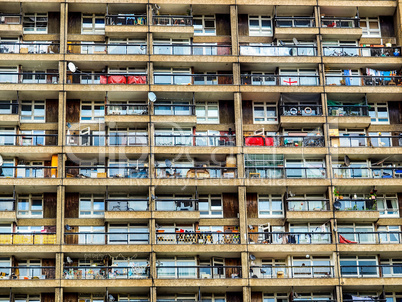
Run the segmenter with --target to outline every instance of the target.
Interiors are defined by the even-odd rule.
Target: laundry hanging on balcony
[[[339,236],[339,243],[353,244],[357,244],[357,242],[351,241],[347,239],[340,235]]]

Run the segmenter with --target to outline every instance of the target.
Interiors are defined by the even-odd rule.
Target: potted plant
[[[343,195],[342,197],[339,192],[336,188],[334,188],[334,192],[333,192],[335,197],[338,199],[343,199]]]

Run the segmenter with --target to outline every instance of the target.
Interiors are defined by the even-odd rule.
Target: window
[[[382,195],[377,195],[377,209],[378,209],[380,213],[380,217],[384,217],[388,216],[393,217],[399,217],[399,215],[398,198],[396,194],[386,194]]]
[[[268,278],[276,277],[281,275],[287,278],[287,268],[285,267],[287,262],[285,259],[261,259],[261,269],[253,269],[252,276],[256,275],[257,277]],[[285,299],[286,294],[281,293],[275,294],[271,293],[268,295],[264,295],[264,301],[275,301],[279,302],[280,301],[284,302],[288,300]]]
[[[210,35],[215,36],[216,34],[216,26],[215,15],[203,15],[199,16],[194,16],[193,20],[194,28],[194,35]]]
[[[389,115],[388,110],[387,103],[369,103],[369,115],[371,118],[371,123],[374,124],[389,124]]]
[[[48,14],[46,13],[31,13],[29,14],[25,14],[23,18],[23,28],[24,34],[47,34],[48,18]]]
[[[158,263],[156,268],[157,272],[157,278],[196,278],[197,274],[197,267],[196,269],[197,262],[195,258],[187,257],[174,257],[172,258],[160,259],[156,262]],[[180,269],[175,268],[180,266]],[[201,268],[200,273],[201,275]]]
[[[331,239],[330,228],[328,224],[318,224],[309,223],[305,224],[289,224],[289,231],[296,234],[290,235],[288,239],[288,243],[299,244],[326,244],[331,243]]]
[[[104,217],[105,205],[104,199],[104,195],[98,194],[80,194],[79,207],[79,217],[93,217],[91,218],[98,217]]]
[[[0,211],[14,211],[14,204],[15,200],[14,198],[14,194],[12,193],[6,194],[0,194]],[[0,229],[0,234],[2,233]]]
[[[282,195],[274,195],[268,194],[270,195],[258,195],[258,208],[259,218],[283,217],[283,208]]]
[[[325,71],[326,79],[326,85],[337,85],[356,86],[360,86],[362,85],[360,77],[356,77],[360,75],[360,70],[356,69],[357,70],[351,70],[347,69],[343,70],[339,69],[337,70],[333,69],[331,70],[327,70]],[[352,108],[352,110],[354,110],[358,112],[361,110],[358,106],[356,109]],[[350,105],[346,103],[342,105]],[[353,77],[348,77],[348,76],[352,76]],[[343,114],[341,115],[345,115],[347,114]],[[345,108],[348,109],[350,108]]]
[[[379,17],[375,18],[371,18],[367,17],[365,18],[361,18],[360,21],[360,26],[362,29],[362,37],[380,38],[381,37],[381,33]]]
[[[222,218],[223,216],[223,206],[222,197],[219,193],[219,195],[207,194],[209,195],[200,195],[199,198],[199,207],[200,215],[201,217]]]
[[[340,259],[341,277],[378,277],[378,269],[377,264],[378,266],[377,257],[375,256],[341,256]]]
[[[16,136],[15,138],[16,133],[16,129],[11,127],[9,128],[1,127],[0,130],[0,145],[4,146],[5,145],[10,145],[8,146],[16,145]]]
[[[145,169],[145,162],[137,160],[110,160],[108,167],[109,167],[108,171],[108,177],[115,177],[136,178],[147,178],[148,174],[147,169]]]
[[[293,257],[292,261],[293,269],[293,278],[318,278],[333,277],[333,272],[331,264],[331,260],[330,257],[320,256],[312,256],[308,259],[305,257]]]
[[[0,257],[0,279],[9,279],[11,275],[11,258],[9,257]],[[1,228],[1,224],[0,226]]]
[[[324,160],[305,159],[295,160],[291,159],[287,159],[285,163],[286,171],[286,177],[289,178],[325,178],[326,175],[325,171],[325,167]]]
[[[352,223],[354,224],[344,225],[339,225],[338,227],[338,231],[339,239],[342,239],[342,237],[353,242],[360,243],[375,243],[374,228],[374,226],[370,224],[371,225],[359,225]]]
[[[273,86],[277,85],[276,80],[276,78],[273,72],[256,72],[252,71],[251,74],[251,84],[254,85],[266,85]],[[247,77],[245,80],[245,83],[247,83]]]
[[[97,42],[85,42],[85,44],[81,45],[81,53],[84,54],[105,54],[106,52],[106,46],[104,45],[100,45],[95,43]]]
[[[338,40],[334,41],[324,41],[322,42],[323,54],[325,56],[358,56],[359,54],[358,42],[356,41],[343,41]],[[364,49],[361,50],[364,51]]]
[[[39,194],[30,194],[28,195],[23,195],[18,197],[18,210],[17,214],[19,218],[43,218],[43,195]]]
[[[308,16],[279,16],[281,17],[276,17],[276,27],[313,27],[314,23],[314,17]]]
[[[329,210],[329,205],[328,200],[326,200],[324,196],[320,194],[297,194],[291,197],[289,196],[287,200],[288,207],[288,211],[313,211],[317,210],[324,211]]]
[[[203,102],[197,102],[196,105],[196,109],[197,123],[215,124],[219,124],[219,103],[217,102],[210,102],[207,101]]]
[[[148,211],[148,197],[144,196],[140,196],[123,193],[110,193],[108,199],[108,211]]]
[[[21,147],[22,146],[44,146],[45,144],[45,136],[39,136],[41,135],[45,135],[45,130],[29,130],[27,131],[20,131],[20,134],[24,135],[19,137]]]
[[[146,54],[147,50],[147,44],[146,40],[130,39],[131,38],[123,39],[119,38],[121,39],[109,39],[108,52],[108,54]]]
[[[22,101],[21,110],[20,121],[23,122],[30,122],[28,123],[37,122],[45,122],[45,118],[46,114],[45,109],[45,101]]]
[[[340,130],[339,136],[341,136],[341,138],[339,138],[339,142],[341,147],[352,147],[367,146],[367,141],[365,131],[364,129],[352,129],[354,130],[348,129],[343,129],[345,130]]]
[[[369,177],[368,164],[369,163],[361,161],[363,162],[351,162],[350,166],[345,168],[344,163],[345,162],[333,162],[333,165],[332,165],[335,179],[336,178],[367,178]]]
[[[112,146],[130,146],[147,145],[147,138],[148,134],[147,130],[143,129],[133,129],[128,128],[124,129],[110,129],[109,132],[109,145]]]
[[[2,43],[0,50],[1,53],[18,53],[20,52],[20,48],[18,44],[20,42],[19,38],[13,38],[1,37],[0,39],[1,45]],[[4,43],[6,44],[3,44]]]
[[[194,211],[195,209],[195,203],[194,196],[192,195],[173,194],[171,195],[158,195],[155,202],[156,202],[156,210],[159,211]]]
[[[47,82],[46,77],[46,71],[42,70],[25,70],[27,71],[23,71],[22,82],[23,83],[30,83],[43,84]],[[55,81],[51,81],[57,83],[57,79]]]
[[[288,300],[288,295],[290,294],[284,293],[267,293],[263,295],[263,302],[287,302]]]
[[[253,102],[253,115],[254,123],[264,123],[273,124],[278,122],[277,106],[275,103],[263,102]]]
[[[154,83],[157,85],[185,85],[192,84],[192,80],[191,71],[190,69],[168,68],[164,69],[156,69],[154,72]]]
[[[123,224],[121,225],[109,225],[109,229],[108,244],[147,244],[149,241],[149,230],[147,225],[141,225]]]
[[[26,295],[16,294],[14,300],[14,302],[40,302],[41,300],[41,296],[39,295]]]
[[[80,120],[83,122],[103,122],[105,113],[104,108],[105,108],[104,103],[103,101],[82,101],[81,104],[80,116]]]
[[[155,129],[155,146],[193,146],[192,130],[191,128],[170,128],[168,129]]]
[[[272,26],[272,18],[269,16],[249,16],[249,36],[271,36],[273,35]]]
[[[298,294],[298,297],[293,297],[293,301],[295,302],[304,301],[302,302],[313,301],[333,301],[331,293],[327,293],[323,292],[325,293],[302,293]]]
[[[26,278],[32,279],[33,277],[37,277],[41,278],[42,275],[41,260],[21,260],[18,262],[19,278],[22,279]]]
[[[399,243],[401,242],[400,227],[401,226],[379,226],[378,225],[377,230],[379,233],[379,243],[382,244],[394,244]]]
[[[105,243],[105,227],[103,226],[80,226],[79,229],[78,240],[79,244],[97,244],[104,245]]]
[[[154,115],[175,115],[188,116],[193,115],[193,111],[189,101],[178,101],[164,100],[162,101],[158,101],[154,103]]]
[[[190,55],[191,53],[190,39],[181,40],[177,39],[167,39],[165,40],[154,40],[153,45],[153,54],[155,55],[159,54],[168,55]]]
[[[18,104],[16,100],[0,100],[0,113],[1,115],[6,114],[17,114],[18,112]],[[1,79],[1,75],[0,77]]]
[[[18,67],[0,67],[0,83],[17,83],[19,82],[18,75]]]
[[[372,137],[368,139],[370,140],[369,141],[372,147],[388,147],[392,146],[392,138],[390,138],[391,134],[391,132],[369,132],[368,135]]]
[[[148,260],[144,259],[126,260],[112,259],[113,267],[113,272],[111,277],[109,272],[109,278],[122,279],[132,279],[147,278],[149,274],[149,264]]]
[[[149,302],[149,298],[144,296],[139,296],[135,294],[119,294],[118,297],[117,301],[120,302]]]
[[[82,24],[81,33],[84,34],[104,34],[105,32],[105,16],[100,14],[82,14]]]
[[[386,302],[401,302],[402,300],[402,293],[400,292],[387,292],[385,293],[386,295]]]
[[[79,294],[78,298],[78,302],[104,302],[105,300],[104,294]],[[89,274],[87,271],[85,278],[90,279],[94,278],[94,276],[100,272],[100,270],[95,268],[90,270],[94,271],[94,274]]]

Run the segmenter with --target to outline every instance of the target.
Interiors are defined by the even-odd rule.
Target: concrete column
[[[329,154],[327,154],[325,159],[326,171],[327,175],[325,176],[328,178],[333,178],[332,171],[332,161],[330,157],[332,156]]]
[[[67,41],[68,18],[68,3],[61,3],[60,6],[60,54],[62,54],[66,53]]]
[[[147,70],[148,78],[148,84],[154,84],[153,73],[153,64],[154,63],[150,62],[147,64],[148,72]]]
[[[315,6],[314,9],[315,25],[316,27],[320,27],[321,25],[320,7]]]
[[[155,201],[152,197],[152,196],[156,196],[155,193],[155,188],[154,186],[150,186],[149,189],[149,210],[151,211],[155,211],[156,209],[156,205]]]
[[[62,279],[63,274],[64,258],[64,253],[56,253],[55,266],[55,279],[58,280]],[[57,302],[57,299],[56,300]]]
[[[243,302],[251,302],[251,288],[249,287],[243,287]]]
[[[249,278],[250,276],[250,269],[249,256],[248,252],[241,252],[241,256],[242,272],[242,277],[245,278]]]
[[[148,4],[147,7],[147,25],[149,26],[153,24],[153,20],[152,16],[153,16],[152,4]]]
[[[230,14],[231,34],[232,54],[233,55],[239,55],[238,46],[238,10],[237,5],[231,5],[230,8]]]
[[[336,293],[336,301],[341,302],[343,302],[342,289],[342,287],[338,285],[337,285],[335,289]]]
[[[239,213],[239,220],[240,236],[240,240],[241,244],[247,244],[248,239],[247,236],[247,210],[246,191],[246,187],[242,186],[238,186],[238,193]]]
[[[151,286],[153,287],[150,287],[150,302],[156,302],[157,300],[157,291],[155,286]]]
[[[240,64],[238,63],[233,63],[233,84],[236,85],[240,85],[241,81],[241,77]]]
[[[147,37],[147,48],[148,52],[146,52],[150,55],[153,55],[153,34],[150,32],[148,32]]]
[[[398,0],[396,13],[395,16],[395,23],[396,27],[394,31],[396,35],[396,45],[401,45],[402,41],[402,1],[400,0]]]
[[[156,253],[154,252],[153,251],[150,255],[150,272],[151,276],[153,279],[157,279],[156,268]]]
[[[55,302],[63,302],[63,296],[64,292],[62,287],[56,287],[55,290]]]
[[[156,226],[155,219],[153,218],[151,219],[149,219],[149,232],[150,240],[150,244],[156,244]]]
[[[66,125],[66,109],[65,111],[66,103],[66,93],[64,92],[59,92],[58,105],[58,134],[57,145],[60,146],[65,145],[66,139],[65,137],[66,133],[65,127]]]
[[[323,54],[322,50],[321,37],[322,36],[318,35],[316,37],[317,54],[317,56],[322,56]]]
[[[235,93],[234,94],[234,104],[235,124],[236,144],[239,147],[243,145],[243,125],[242,104],[242,98],[241,93],[237,92]]]
[[[333,261],[334,265],[334,278],[338,278],[339,275],[340,277],[340,272],[339,261],[338,257],[337,252],[334,251],[332,254]]]
[[[149,152],[150,150],[149,157],[149,176],[150,178],[154,178],[155,176],[155,159],[153,151],[154,147],[154,136],[155,128],[153,122],[149,123],[148,136],[149,137],[148,142],[150,147]]]
[[[65,187],[63,186],[58,186],[57,189],[57,205],[56,222],[57,220],[56,227],[56,243],[60,245],[64,243],[64,230],[65,220],[64,216],[65,202]]]

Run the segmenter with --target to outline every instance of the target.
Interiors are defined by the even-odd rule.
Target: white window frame
[[[19,70],[18,66],[14,67],[15,66],[10,66],[8,67],[0,67],[0,76],[0,83],[19,83],[19,73],[18,75]]]
[[[34,295],[22,294],[16,294],[14,300],[14,302],[41,302],[41,294]]]
[[[277,124],[278,122],[278,107],[276,103],[268,102],[253,102],[253,120],[254,124]],[[257,118],[255,113],[256,107],[263,107],[264,111],[264,117],[257,119],[264,119],[260,121],[255,119]],[[269,108],[275,108],[275,116],[271,116],[267,115],[267,109]]]
[[[248,15],[249,36],[273,36],[273,21],[271,16],[253,15]],[[258,28],[253,26],[251,26],[250,21],[258,21],[259,25]],[[271,26],[266,28],[262,26],[263,22],[268,22],[266,21],[270,22]]]
[[[4,273],[6,275],[1,274],[0,279],[10,279],[11,273],[12,262],[11,257],[0,257],[0,273]],[[1,302],[5,302],[4,301],[0,300]]]
[[[19,134],[26,135],[28,136],[26,137],[23,136],[19,137],[19,145],[24,146],[45,146],[46,142],[46,137],[44,136],[35,136],[38,135],[45,135],[47,131],[43,130],[24,130],[19,132],[21,133]],[[31,135],[36,135],[34,136],[29,136]],[[43,143],[38,143],[40,141]]]
[[[191,74],[191,68],[164,68],[160,69],[155,69],[153,75],[154,75],[154,79],[155,85],[192,85],[194,78]],[[158,82],[155,78],[159,75],[164,75],[162,76],[161,76],[162,82]],[[182,78],[183,82],[179,81],[177,76],[174,75],[180,75],[179,79]],[[169,76],[167,75],[172,75],[170,78],[170,83],[168,82]]]
[[[15,146],[16,144],[16,128],[14,127],[0,127],[0,146]],[[3,135],[8,135],[6,136]]]
[[[279,218],[284,217],[284,211],[283,196],[280,194],[258,194],[258,217],[261,218]],[[281,205],[281,210],[275,210],[274,211],[272,202],[277,202],[280,201]],[[264,202],[268,202],[268,207],[270,208],[266,210],[262,209],[262,207],[261,203],[263,203]],[[276,214],[272,214],[275,212]]]
[[[103,194],[80,194],[79,201],[79,218],[99,218],[104,217],[105,211],[105,199]],[[82,209],[82,206],[84,202],[88,203],[89,201],[90,205],[90,209],[86,210]],[[99,204],[101,202],[103,206],[103,210],[102,208],[96,209],[95,204]]]
[[[19,279],[24,279],[24,277],[29,277],[27,278],[32,279],[32,277],[37,277],[41,278],[42,276],[42,270],[41,265],[42,267],[42,262],[40,259],[36,260],[28,259],[30,260],[21,260],[18,262],[19,274]],[[33,271],[37,271],[38,275],[31,275],[31,271],[32,273]],[[27,274],[25,275],[22,273],[25,268],[27,272]],[[33,268],[34,267],[38,267],[38,269],[33,270],[29,268]]]
[[[26,34],[47,34],[48,32],[48,13],[25,13],[23,17],[23,33]],[[46,22],[46,27],[37,27],[38,23],[43,23]],[[33,24],[35,25],[32,27],[26,27],[27,22],[28,23]],[[46,21],[38,21],[38,18],[46,18]],[[31,21],[26,21],[25,18],[32,18],[35,20]],[[34,30],[29,30],[31,28]]]
[[[319,78],[317,69],[309,68],[298,68],[294,69],[286,68],[279,69],[280,81],[280,85],[285,86],[315,86],[319,85]],[[314,76],[311,78],[305,78],[302,76]],[[296,81],[298,83],[292,83]],[[289,78],[286,77],[289,76]]]
[[[362,29],[362,37],[379,38],[381,38],[381,27],[379,17],[374,17],[376,18],[370,17],[362,17],[364,18],[360,18],[360,26]],[[371,29],[369,24],[374,22],[377,22],[378,26],[378,28],[376,29]]]
[[[127,223],[129,224],[108,225],[108,230],[107,243],[111,245],[118,244],[124,244],[122,245],[131,244],[148,244],[150,239],[149,226],[145,224],[133,224]],[[126,240],[115,240],[111,241],[110,238],[114,234],[113,230],[118,231],[114,233],[121,233],[117,236],[126,236]],[[147,240],[141,238],[146,234]],[[128,234],[129,233],[137,233],[135,234]],[[140,238],[133,238],[137,236]],[[127,233],[127,235],[123,234]]]
[[[380,213],[380,217],[395,217],[399,218],[399,207],[398,198],[397,194],[380,194],[382,195],[377,195],[376,199],[377,203],[377,209]],[[396,206],[388,209],[387,203],[390,202]]]
[[[155,39],[153,42],[153,54],[156,55],[190,55],[191,53],[191,46],[190,48],[191,43],[189,39],[175,39],[170,38],[166,39]],[[184,45],[184,47],[178,48],[174,46],[181,46]],[[177,50],[181,50],[180,52]]]
[[[201,15],[199,16],[194,16],[193,19],[193,24],[195,24],[196,19],[197,20],[201,20],[202,25],[194,25],[194,32],[194,36],[199,36],[203,35],[210,36],[216,36],[216,16],[214,15]],[[214,27],[208,27],[207,29],[206,25],[205,25],[207,21],[213,21],[214,23]]]
[[[219,109],[219,101],[197,101],[196,104],[196,108],[197,124],[219,124],[220,122]],[[204,113],[205,111],[205,115],[201,115],[199,110],[202,106],[203,108]],[[217,115],[210,114],[210,112],[214,113],[216,110],[217,114]],[[218,109],[214,110],[213,111],[212,107],[216,107]]]
[[[17,205],[17,217],[20,218],[43,218],[44,208],[44,201],[43,194],[29,194],[25,195],[20,195],[18,196]],[[39,209],[33,209],[33,201],[40,201],[41,203],[41,208]],[[21,203],[22,203],[23,198],[27,202],[28,208],[22,210],[19,208]]]
[[[103,101],[81,101],[80,106],[80,122],[83,123],[94,123],[103,122],[104,120],[105,112],[104,114],[105,106],[105,105]],[[85,116],[82,115],[83,111],[83,106],[90,106],[91,108],[91,115]],[[97,115],[95,114],[98,110],[102,111],[103,109],[103,114]],[[100,109],[96,109],[96,107],[100,107]]]
[[[400,232],[401,226],[389,225],[387,226],[378,226],[377,228],[377,232],[380,232],[379,237],[379,244],[394,244],[401,243],[401,239]],[[395,233],[392,232],[397,232]],[[390,234],[387,233],[392,233]]]
[[[383,103],[379,103],[375,102],[376,103],[369,103],[369,114],[371,118],[371,124],[390,124],[390,120],[389,113],[388,104],[387,102]],[[379,118],[379,114],[378,109],[381,108],[386,108],[387,120],[385,121],[381,121],[386,118]],[[374,113],[373,116],[371,115],[372,111]]]
[[[88,245],[92,244],[99,245],[104,245],[105,243],[105,227],[103,226],[79,226],[79,229],[77,234],[78,236],[78,243]],[[79,234],[81,233],[87,233],[85,234]]]
[[[109,38],[108,43],[109,44],[122,44],[120,45],[108,45],[107,48],[107,53],[110,54],[146,54],[147,52],[147,41],[145,40],[140,39],[122,38]]]
[[[203,218],[223,218],[224,213],[223,212],[223,198],[221,194],[209,194],[203,195],[199,195],[199,205],[200,217]],[[206,200],[205,204],[206,203],[208,203],[208,210],[201,210],[201,205],[200,207],[201,200]],[[221,205],[219,206],[212,206],[212,200],[220,200]]]
[[[289,300],[289,295],[286,293],[263,293],[263,297],[262,302],[288,302]],[[280,270],[275,270],[276,272]],[[271,268],[269,269],[274,269],[272,268]],[[263,277],[265,277],[264,275]]]
[[[343,224],[338,225],[337,231],[338,233],[338,238],[339,240],[339,235],[344,237],[345,238],[354,242],[358,242],[359,244],[363,243],[363,244],[367,243],[372,244],[376,242],[376,239],[373,233],[375,229],[373,224],[358,224],[352,223],[350,224]],[[367,236],[367,240],[362,239],[362,235],[360,235],[356,233],[361,232],[362,229],[369,229],[369,233],[363,236]],[[354,234],[343,234],[341,229],[346,229],[344,228],[352,229],[345,232],[354,232]],[[353,236],[353,238],[349,237],[348,239],[346,235]],[[360,243],[359,241],[360,238]]]
[[[34,100],[32,101],[21,101],[21,105],[20,122],[23,123],[45,123],[46,121],[46,101],[38,100]],[[24,115],[22,110],[22,106],[29,106],[31,107],[30,111],[26,112],[30,112],[30,114],[26,114]],[[43,106],[43,110],[41,109],[35,109],[36,106]],[[43,111],[43,115],[41,115],[37,114],[38,110]]]
[[[46,84],[47,82],[47,74],[46,70],[26,70],[22,72],[22,83],[25,84]]]
[[[88,14],[82,13],[81,16],[81,34],[97,34],[101,35],[105,34],[105,30],[106,20],[104,15],[100,14]],[[84,18],[85,19],[92,19],[92,23],[90,27],[89,23],[85,23],[89,25],[84,26]],[[102,23],[98,23],[95,21],[102,19],[103,21],[103,26]]]

